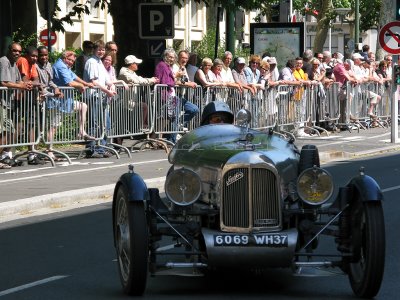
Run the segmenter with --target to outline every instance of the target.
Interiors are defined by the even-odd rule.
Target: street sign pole
[[[47,17],[47,30],[48,30],[47,34],[48,46],[47,44],[48,50],[49,55],[51,52],[51,42],[50,44],[51,38],[51,17],[49,4],[49,0],[46,0],[45,3],[45,9]]]
[[[399,142],[398,131],[398,104],[400,89],[400,67],[399,65],[395,65],[394,67],[393,65],[392,78],[392,97],[391,124],[391,143],[397,143]]]

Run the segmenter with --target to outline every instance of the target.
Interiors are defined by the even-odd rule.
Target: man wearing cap
[[[254,95],[257,91],[257,89],[255,86],[248,84],[244,70],[245,66],[245,60],[243,57],[239,57],[236,61],[235,67],[232,71],[233,79],[234,77],[235,82],[239,84],[243,89],[248,90]]]
[[[277,65],[277,61],[275,57],[267,57],[267,60],[266,58],[262,59],[265,60],[269,63],[270,67],[270,73],[269,86],[271,87],[276,86],[280,84],[279,79],[279,71]]]
[[[362,60],[364,59],[363,56],[358,53],[354,53],[352,56],[352,59],[354,63],[353,69],[354,75],[358,83],[362,83],[366,81],[368,81],[369,73],[369,63],[367,69],[363,70],[362,64],[363,64]],[[368,60],[364,62],[369,62]],[[360,89],[359,92],[361,92]]]
[[[129,55],[124,59],[125,65],[125,67],[122,67],[117,78],[124,81],[129,84],[143,84],[150,85],[155,84],[159,82],[159,80],[157,77],[145,78],[140,76],[135,73],[138,69],[138,65],[142,63],[142,59],[140,59],[133,55]]]

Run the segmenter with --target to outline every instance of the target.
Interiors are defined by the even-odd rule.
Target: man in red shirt
[[[21,75],[22,81],[31,83],[33,87],[37,87],[41,96],[42,92],[42,87],[39,81],[39,78],[36,66],[36,64],[38,57],[38,49],[32,46],[28,46],[25,51],[25,55],[21,57],[17,60],[17,66],[19,71]],[[35,130],[39,127],[40,117],[40,112],[37,108],[37,103],[35,97],[33,97],[34,93],[27,94],[28,98],[23,101],[31,101],[25,106],[21,106],[27,111],[22,111],[25,119],[26,130],[29,131],[29,140],[24,142],[32,142],[36,140],[35,134]],[[31,152],[28,157],[28,164],[44,164],[45,162],[36,155]],[[29,146],[29,150],[34,150],[33,146]],[[28,99],[30,95],[32,98]]]

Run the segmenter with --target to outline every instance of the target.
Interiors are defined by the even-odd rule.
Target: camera
[[[185,75],[183,75],[180,80],[182,84],[184,84],[189,81],[188,77]]]

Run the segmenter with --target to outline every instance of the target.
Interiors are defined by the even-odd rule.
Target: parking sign
[[[139,35],[141,39],[170,39],[174,38],[174,32],[173,5],[169,3],[139,3]]]

